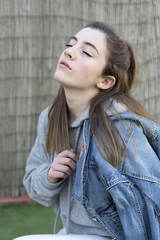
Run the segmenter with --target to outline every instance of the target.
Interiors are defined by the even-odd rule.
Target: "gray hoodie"
[[[96,222],[89,218],[84,208],[75,200],[71,200],[72,189],[74,184],[75,172],[68,178],[57,183],[53,183],[49,182],[47,177],[50,166],[54,158],[55,157],[47,154],[45,143],[47,131],[48,115],[48,107],[40,115],[38,125],[37,134],[37,138],[28,158],[26,166],[26,172],[23,181],[23,183],[28,193],[32,199],[45,206],[50,206],[55,203],[55,211],[58,217],[60,215],[63,225],[63,229],[59,232],[62,234],[72,233],[75,234],[96,234],[100,236],[104,236],[110,238],[104,230],[96,224]],[[69,129],[70,141],[71,149],[72,147],[75,151],[78,157],[81,151],[81,146],[83,142],[83,126],[84,120],[88,118],[89,114],[89,107],[79,118],[72,122]],[[117,111],[120,112],[126,111],[126,107],[123,105],[114,101],[112,111],[108,110],[107,104],[106,109],[107,114],[112,115],[117,113]]]

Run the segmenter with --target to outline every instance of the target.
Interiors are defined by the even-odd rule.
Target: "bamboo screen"
[[[4,195],[16,197],[25,193],[22,183],[27,156],[35,139],[38,115],[45,107],[49,105],[56,93],[59,85],[53,80],[53,75],[59,55],[69,37],[89,22],[94,20],[103,21],[111,25],[119,33],[122,38],[129,40],[135,48],[139,65],[137,77],[137,81],[133,89],[133,94],[147,109],[153,117],[160,120],[160,86],[159,82],[160,74],[160,0],[72,0],[0,0],[0,196]]]

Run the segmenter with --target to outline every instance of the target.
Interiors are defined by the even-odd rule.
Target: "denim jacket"
[[[104,157],[101,153],[94,138],[90,135],[90,125],[88,120],[85,121],[83,130],[84,136],[84,148],[85,150],[77,164],[76,177],[73,189],[72,198],[77,200],[84,206],[90,217],[108,232],[114,239],[123,240],[156,240],[160,239],[160,163],[160,126],[155,122],[128,112],[124,112],[119,115],[112,116],[111,118],[114,122],[126,145],[127,149],[127,155],[126,159],[122,150],[121,163],[117,168],[113,167]],[[120,115],[123,120],[119,120]]]

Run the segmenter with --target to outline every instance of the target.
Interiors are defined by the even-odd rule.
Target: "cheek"
[[[87,70],[83,70],[81,73],[80,79],[81,77],[81,82],[86,83],[89,81],[89,75]]]
[[[93,70],[93,66],[87,65],[86,64],[81,62],[81,64],[79,66],[80,74],[80,78],[81,82],[88,84],[92,82],[93,78],[95,75]]]

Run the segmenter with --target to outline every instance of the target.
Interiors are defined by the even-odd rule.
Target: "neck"
[[[87,91],[75,91],[67,89],[65,89],[65,93],[66,99],[70,114],[70,122],[72,122],[77,119],[77,118],[83,114],[90,104],[91,99],[97,94],[89,94],[89,92]]]

